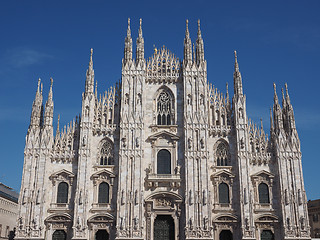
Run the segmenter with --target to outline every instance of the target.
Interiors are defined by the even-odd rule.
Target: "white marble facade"
[[[83,94],[81,115],[61,130],[58,126],[54,136],[53,124],[53,102],[52,79],[48,98],[43,110],[42,84],[40,80],[32,108],[31,120],[26,139],[24,166],[19,203],[19,213],[16,239],[91,239],[145,239],[149,240],[164,239],[219,239],[223,240],[264,239],[310,239],[310,232],[301,162],[300,145],[287,87],[282,95],[282,106],[280,106],[275,87],[273,108],[270,112],[271,129],[269,138],[262,128],[251,122],[246,111],[246,97],[244,93],[236,53],[234,71],[234,95],[229,99],[228,86],[225,95],[208,82],[204,46],[199,23],[196,44],[192,47],[187,23],[184,41],[184,53],[182,62],[165,47],[154,49],[154,54],[147,60],[144,55],[144,41],[140,24],[134,60],[130,24],[129,20],[125,45],[121,82],[107,90],[102,96],[98,96],[94,78],[92,50]]]

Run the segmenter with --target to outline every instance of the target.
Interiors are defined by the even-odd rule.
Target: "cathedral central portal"
[[[171,216],[167,215],[158,215],[154,223],[154,240],[174,240],[174,222]]]

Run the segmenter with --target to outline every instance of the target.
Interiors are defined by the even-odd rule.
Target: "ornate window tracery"
[[[217,166],[228,166],[229,164],[228,162],[229,152],[227,144],[225,142],[221,142],[217,145],[216,152],[216,161]]]
[[[113,145],[110,140],[109,142],[108,139],[102,146],[100,152],[100,165],[113,165],[114,163],[114,156]]]
[[[169,93],[166,91],[161,91],[157,98],[157,125],[172,125],[173,119],[173,100]]]

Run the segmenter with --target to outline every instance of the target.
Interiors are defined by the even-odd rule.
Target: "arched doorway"
[[[52,240],[66,240],[66,234],[64,230],[57,230],[53,233],[52,238]]]
[[[154,240],[173,240],[175,239],[174,234],[175,236],[174,229],[174,221],[172,217],[168,215],[158,215],[155,220],[154,223]]]
[[[105,230],[98,230],[95,235],[95,240],[109,240],[109,235],[107,231]]]
[[[274,240],[274,235],[271,230],[263,230],[261,233],[261,240]]]
[[[220,231],[219,240],[233,240],[233,235],[231,231],[229,230],[223,230],[221,232]]]

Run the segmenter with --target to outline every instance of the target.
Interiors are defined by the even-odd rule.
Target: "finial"
[[[281,88],[282,96],[284,102],[284,97],[285,99],[284,95],[284,91],[283,88]]]
[[[200,19],[198,19],[198,37],[201,37],[201,33],[200,24]]]
[[[235,64],[235,70],[238,71],[239,71],[239,67],[237,59],[237,52],[238,51],[234,50]]]
[[[276,96],[276,85],[277,84],[273,83],[274,93]]]
[[[188,22],[189,22],[187,18],[186,20],[186,28],[188,28]]]
[[[39,77],[38,82],[38,92],[40,89],[40,85],[41,79]]]
[[[53,83],[53,79],[54,78],[50,77],[50,83],[51,83],[50,87],[52,88]]]
[[[41,89],[40,93],[42,94],[43,90],[43,84],[41,82]]]
[[[128,24],[127,33],[127,37],[131,37],[130,23],[130,18],[128,18]]]
[[[142,18],[140,18],[140,29],[142,25]]]
[[[260,118],[261,130],[263,130],[263,123],[262,118]]]
[[[226,83],[226,91],[228,94],[228,83]]]
[[[153,45],[154,50],[154,54],[157,54],[157,47],[156,49],[155,45]]]
[[[288,88],[287,83],[285,83],[286,95],[288,95]]]

